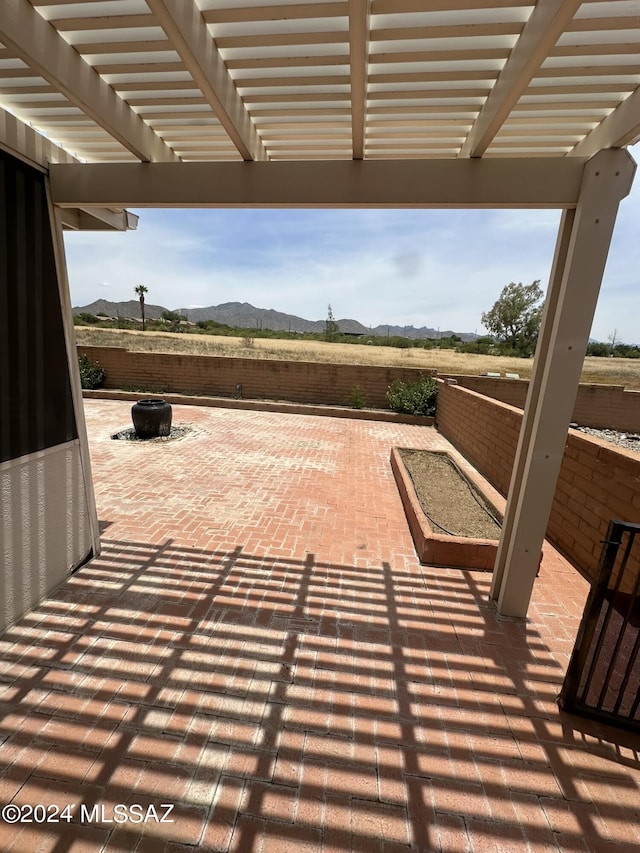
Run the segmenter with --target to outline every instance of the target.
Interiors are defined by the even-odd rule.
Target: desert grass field
[[[533,359],[478,355],[443,349],[409,349],[361,344],[345,344],[306,340],[261,338],[250,339],[212,335],[91,328],[79,326],[75,328],[78,345],[122,347],[130,350],[235,357],[425,368],[435,369],[442,374],[480,375],[488,372],[517,374],[522,378],[530,378]],[[629,389],[640,390],[640,359],[604,358],[586,357],[583,366],[581,382],[623,385]]]

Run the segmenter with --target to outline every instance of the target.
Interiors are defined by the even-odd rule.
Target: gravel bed
[[[181,438],[193,430],[188,426],[170,426],[170,435],[164,436],[159,436],[151,438],[142,438],[138,436],[134,428],[125,428],[112,435],[111,438],[115,440],[122,440],[147,444],[164,443]]]
[[[640,434],[623,432],[607,429],[598,429],[586,427],[582,427],[572,424],[571,426],[579,431],[591,436],[601,439],[633,452],[640,453]]]

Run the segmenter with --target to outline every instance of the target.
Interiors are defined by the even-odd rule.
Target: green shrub
[[[178,312],[166,310],[168,311],[163,311],[161,316],[164,323],[168,325],[169,331],[177,333],[182,331],[182,326],[183,320],[186,324],[186,317]]]
[[[360,385],[356,384],[351,390],[349,396],[349,403],[350,407],[357,410],[362,409],[366,406],[366,398],[363,390]]]
[[[93,325],[99,323],[101,319],[100,317],[89,312],[81,312],[78,314],[74,315],[74,325]]]
[[[82,389],[96,389],[103,385],[106,375],[104,369],[97,363],[92,361],[85,355],[80,355],[78,359],[81,384]]]
[[[396,379],[388,389],[386,397],[389,408],[395,412],[414,415],[433,416],[436,410],[437,384],[433,378],[421,375],[418,380],[406,383]]]

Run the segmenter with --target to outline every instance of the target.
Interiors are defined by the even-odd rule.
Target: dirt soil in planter
[[[423,510],[435,532],[459,536],[497,540],[500,536],[500,525],[495,519],[495,512],[473,485],[464,478],[453,463],[443,454],[419,450],[399,449],[400,454],[414,485]]]

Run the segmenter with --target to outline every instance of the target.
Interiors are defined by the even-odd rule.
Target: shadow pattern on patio
[[[75,574],[63,588],[7,632],[0,642],[0,800],[8,804],[76,804],[73,823],[0,825],[1,850],[185,851],[386,851],[633,851],[640,847],[640,755],[637,738],[614,746],[600,727],[560,715],[555,701],[564,673],[544,639],[532,625],[499,617],[488,599],[489,575],[444,569],[400,570],[383,561],[364,567],[323,562],[310,553],[302,560],[263,556],[238,547],[220,552],[186,547],[171,539],[157,544],[105,539],[103,555]],[[104,806],[108,818],[115,803],[175,804],[170,823],[79,823],[80,804]]]

